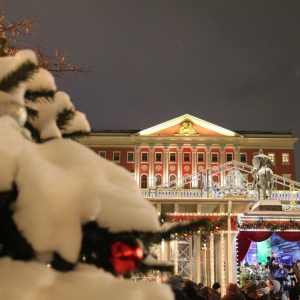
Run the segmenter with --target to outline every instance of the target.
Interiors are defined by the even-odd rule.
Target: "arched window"
[[[156,184],[154,185],[159,186],[162,184],[162,177],[159,173],[157,176],[156,174]]]
[[[176,185],[176,176],[174,175],[170,175],[170,180],[169,178],[170,182],[173,182],[170,184],[170,188],[176,187],[177,183]]]
[[[144,174],[144,175],[141,176],[141,188],[144,189],[148,188],[148,176]]]
[[[190,175],[185,175],[183,178],[183,185],[184,189],[189,189],[191,188],[191,184]]]

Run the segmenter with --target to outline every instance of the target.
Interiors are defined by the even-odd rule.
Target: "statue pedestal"
[[[251,210],[252,211],[282,211],[282,206],[279,200],[261,200],[254,204]]]

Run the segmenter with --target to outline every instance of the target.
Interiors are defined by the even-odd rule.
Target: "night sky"
[[[67,52],[70,60],[79,67],[86,62],[90,75],[74,74],[62,80],[57,81],[58,88],[68,93],[77,109],[85,113],[93,129],[145,129],[187,113],[230,130],[248,130],[291,131],[295,137],[300,137],[300,1],[290,0],[274,1],[254,0],[250,1],[238,0],[196,0],[49,0],[3,0],[2,10],[5,10],[7,20],[17,20],[21,18],[34,18],[37,22],[35,29],[34,43],[42,43],[47,53],[51,55],[58,48],[63,53]],[[300,181],[300,140],[296,145],[296,179]]]

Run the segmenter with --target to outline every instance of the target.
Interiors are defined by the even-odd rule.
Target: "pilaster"
[[[177,146],[178,156],[178,160],[177,158],[178,162],[177,169],[178,169],[177,173],[178,179],[181,178],[182,178],[182,146]],[[180,183],[181,185],[182,183],[182,179]]]
[[[134,146],[135,154],[135,179],[138,185],[140,186],[140,176],[139,172],[140,158],[140,151],[141,147],[140,145],[136,145]]]
[[[149,182],[149,186],[153,186],[155,185],[154,170],[154,153],[155,147],[154,145],[150,145],[149,148],[149,180],[148,178]]]
[[[240,162],[240,147],[239,146],[235,146],[234,149],[234,160]]]
[[[165,146],[163,147],[164,155],[164,163],[163,178],[164,182],[162,183],[165,183],[169,181],[168,178],[168,156],[169,146]]]
[[[197,146],[192,146],[192,174],[198,173],[197,172],[197,155],[196,157],[197,151]],[[192,183],[192,188],[197,188],[198,181],[197,180],[193,180]]]
[[[206,151],[206,163],[207,161],[206,166],[207,167],[205,168],[210,169],[211,165],[211,151],[212,147],[211,146],[207,146],[205,147]]]
[[[221,146],[219,147],[220,151],[220,163],[222,166],[225,162],[225,146]],[[224,172],[221,172],[220,175],[220,183],[223,187],[224,183]]]

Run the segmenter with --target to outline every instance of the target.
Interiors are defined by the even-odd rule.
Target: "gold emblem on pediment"
[[[194,124],[192,122],[188,121],[181,122],[179,132],[176,134],[174,135],[179,135],[198,136],[199,134],[195,132]]]

